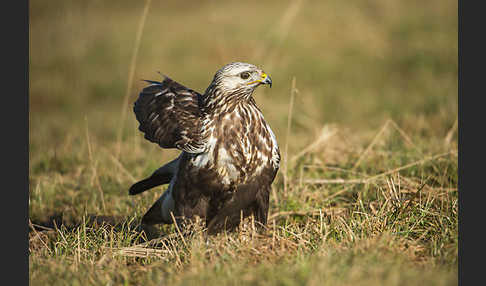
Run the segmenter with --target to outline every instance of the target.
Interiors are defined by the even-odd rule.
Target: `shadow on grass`
[[[114,216],[90,214],[78,221],[69,220],[65,219],[63,213],[55,213],[42,220],[29,220],[29,235],[33,232],[50,232],[58,230],[61,230],[65,232],[74,232],[80,228],[87,227],[93,229],[102,229],[100,228],[110,229],[116,232],[130,232],[134,234],[134,243],[141,243],[162,236],[163,233],[159,227],[153,226],[143,226],[136,220],[132,218],[120,216]]]
[[[39,231],[54,230],[62,227],[68,231],[72,231],[79,227],[83,226],[83,225],[96,227],[99,226],[105,226],[112,227],[117,230],[121,230],[123,226],[129,219],[119,216],[92,215],[87,215],[85,223],[81,221],[76,222],[76,221],[65,220],[63,217],[63,213],[55,213],[42,220],[37,220],[31,221],[31,227],[29,228],[29,232],[34,231],[32,230]],[[129,225],[131,229],[136,227],[136,224],[137,223],[133,222]]]

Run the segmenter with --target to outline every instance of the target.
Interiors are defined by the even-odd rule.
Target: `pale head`
[[[240,62],[234,62],[224,66],[219,70],[217,71],[209,88],[215,89],[213,88],[219,89],[226,94],[235,93],[250,96],[254,89],[261,84],[269,84],[271,88],[272,81],[270,77],[261,69],[251,64]]]

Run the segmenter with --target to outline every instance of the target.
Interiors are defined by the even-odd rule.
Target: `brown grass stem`
[[[96,165],[96,164],[93,158],[92,149],[89,134],[88,124],[88,120],[86,116],[85,119],[86,142],[87,140],[88,152],[89,160],[91,165],[92,173],[92,177],[94,181],[94,183],[100,194],[101,201],[103,209],[103,211],[106,211],[106,207],[104,197],[103,190],[99,181]]]
[[[375,136],[372,141],[362,153],[354,165],[352,169],[353,170],[357,168],[361,162],[372,148],[378,141],[378,140],[382,135],[385,131],[390,123],[390,119],[389,121],[388,119],[379,131]]]
[[[43,245],[48,251],[51,255],[52,253],[52,251],[51,250],[47,244],[41,237],[37,231],[34,227],[30,219],[29,220],[29,225],[32,230],[35,234],[38,239],[40,240]]]
[[[360,179],[348,179],[350,180],[342,179],[311,179],[303,180],[304,183],[311,184],[357,184],[368,183],[378,178],[412,167],[416,165],[422,164],[428,161],[434,160],[445,156],[453,154],[452,152],[447,152],[445,153],[439,154],[426,158],[416,161],[394,169],[369,177]]]
[[[414,144],[410,137],[406,133],[403,129],[401,129],[395,121],[391,119],[388,119],[377,134],[375,136],[372,141],[362,153],[359,158],[354,165],[352,169],[353,170],[355,170],[366,156],[367,156],[369,152],[378,141],[379,137],[380,138],[390,125],[394,127],[398,132],[402,138],[404,138],[405,142],[411,146],[419,153],[423,156],[423,154],[416,144]]]
[[[337,130],[333,128],[329,127],[329,125],[325,125],[321,131],[321,132],[318,138],[312,143],[303,149],[297,154],[292,157],[290,161],[293,162],[300,158],[309,152],[313,150],[329,139],[337,133]]]
[[[284,170],[283,174],[284,182],[284,192],[286,195],[287,191],[287,187],[288,167],[288,148],[291,131],[291,128],[293,109],[295,93],[297,92],[296,85],[296,78],[294,77],[293,76],[290,94],[290,98],[288,112],[287,129],[286,136],[286,140],[284,154],[285,154],[284,159]]]
[[[188,246],[186,242],[184,237],[181,232],[174,216],[172,212],[170,212],[171,216],[172,219],[178,234],[180,238],[181,238],[184,245],[186,247]]]
[[[115,164],[124,174],[128,176],[131,182],[135,182],[136,180],[134,177],[123,165],[113,154],[109,153],[110,158]]]
[[[146,0],[143,12],[141,17],[139,23],[134,44],[134,47],[130,63],[127,84],[126,92],[123,101],[121,113],[121,117],[117,138],[116,158],[120,158],[119,157],[121,150],[121,139],[123,131],[124,123],[126,119],[128,104],[128,100],[131,93],[133,82],[139,47],[140,45],[144,27],[151,1],[152,0]]]
[[[265,67],[269,70],[271,70],[273,65],[274,58],[270,57],[276,54],[275,51],[280,48],[285,40],[288,36],[291,27],[302,5],[303,0],[299,0],[295,1],[291,1],[289,5],[281,17],[276,29],[277,37],[276,46],[270,49],[265,45],[261,45],[259,49],[256,50],[255,55],[256,58],[270,59],[269,62],[265,63]]]
[[[458,125],[458,120],[457,117],[452,127],[448,132],[445,138],[444,139],[444,143],[447,147],[449,145],[455,132],[456,132]]]

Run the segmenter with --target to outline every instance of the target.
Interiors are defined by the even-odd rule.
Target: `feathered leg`
[[[241,218],[241,212],[243,212],[243,218],[244,218],[254,213],[257,222],[264,226],[267,222],[268,206],[268,194],[269,196],[268,187],[263,186],[257,182],[249,183],[239,186],[234,196],[222,209],[217,212],[217,215],[210,219],[207,225],[209,234],[215,234],[223,230],[229,230],[233,229],[239,225]]]

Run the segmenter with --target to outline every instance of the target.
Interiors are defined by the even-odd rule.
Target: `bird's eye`
[[[241,78],[244,79],[248,79],[250,77],[250,73],[248,72],[242,72],[240,75]]]

